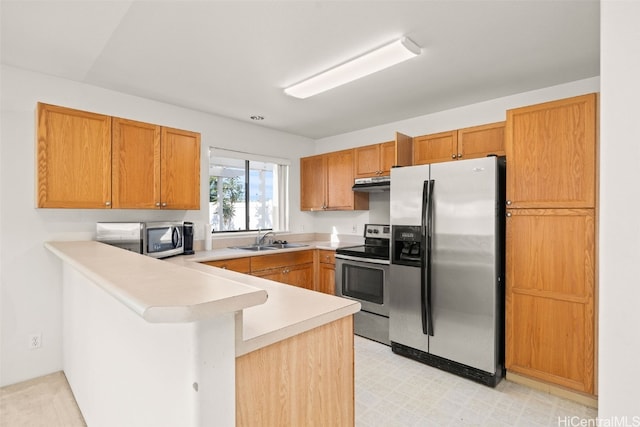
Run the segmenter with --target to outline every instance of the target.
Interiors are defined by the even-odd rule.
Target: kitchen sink
[[[310,245],[298,243],[274,243],[266,246],[271,247],[275,249],[284,249],[293,248],[306,247]]]
[[[229,248],[236,249],[252,251],[274,250],[279,249],[284,249],[304,247],[310,246],[306,244],[296,243],[272,243],[274,244],[262,245],[254,245],[256,244],[241,246],[233,246]]]
[[[255,245],[247,245],[245,246],[237,246],[229,247],[232,249],[236,249],[252,251],[253,251],[274,250],[279,248],[274,247],[271,245],[259,245],[261,246]]]

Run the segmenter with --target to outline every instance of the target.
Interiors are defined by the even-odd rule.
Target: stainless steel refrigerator
[[[504,158],[494,156],[482,158],[391,169],[390,218],[392,230],[390,278],[390,339],[393,352],[415,359],[490,386],[495,386],[502,378],[504,358]]]

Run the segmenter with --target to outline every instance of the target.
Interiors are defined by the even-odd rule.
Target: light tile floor
[[[597,410],[556,396],[504,380],[493,389],[392,353],[390,347],[356,336],[355,341],[355,373],[356,427],[463,426],[547,426],[592,425],[586,422],[596,418]],[[574,424],[581,421],[585,424]]]

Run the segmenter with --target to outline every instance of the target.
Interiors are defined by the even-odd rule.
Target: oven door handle
[[[365,263],[379,264],[382,265],[389,265],[391,261],[387,260],[375,259],[367,258],[363,258],[347,255],[340,254],[336,254],[334,258],[339,259],[353,261]]]
[[[422,328],[425,335],[433,336],[433,326],[431,300],[431,240],[433,223],[432,219],[433,201],[433,192],[435,180],[425,180],[423,185],[422,204],[421,251],[422,255],[421,266],[421,302]]]

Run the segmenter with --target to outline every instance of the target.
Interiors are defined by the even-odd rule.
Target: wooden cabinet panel
[[[77,208],[200,209],[200,134],[140,122],[38,103],[38,207]]]
[[[396,133],[396,140],[392,141],[360,147],[354,149],[354,177],[359,178],[381,176],[388,176],[392,167],[397,166],[407,166],[412,164],[413,152],[413,139],[406,135],[400,133]]]
[[[507,197],[511,207],[534,208],[540,207],[555,208],[595,208],[596,152],[596,94],[576,97],[507,111],[506,142],[506,151],[509,164],[507,171],[508,182]]]
[[[301,264],[313,263],[313,250],[304,250],[302,251],[283,252],[281,253],[257,256],[252,257],[252,272],[269,269]]]
[[[353,325],[352,315],[236,358],[236,426],[353,426],[355,421],[354,404],[354,368]]]
[[[161,138],[161,188],[162,207],[166,209],[192,209],[196,210],[200,208],[200,133],[162,127]]]
[[[357,210],[368,209],[369,198],[368,193],[354,192],[352,188],[354,181],[353,167],[354,169],[353,150],[349,149],[311,157],[301,158],[301,210]]]
[[[537,210],[511,209],[507,220],[506,285],[506,369],[584,392],[594,393],[595,327],[594,307],[595,277],[595,215],[593,209],[541,209]]]
[[[427,164],[455,160],[455,154],[457,151],[457,131],[449,131],[440,133],[415,137],[413,143],[413,165]]]
[[[37,130],[38,193],[37,198],[37,206],[41,208],[110,208],[111,201],[111,117],[103,115],[45,104],[38,102],[37,109],[38,120]]]
[[[282,283],[311,290],[314,290],[314,267],[313,263],[308,263],[306,264],[286,266],[282,272]]]
[[[457,159],[467,159],[485,157],[491,154],[501,156],[505,156],[505,122],[500,122],[485,125],[466,128],[458,130],[458,151],[456,154]]]
[[[318,274],[316,290],[328,294],[335,295],[335,251],[329,250],[318,250]]]
[[[371,145],[360,147],[354,149],[354,173],[356,178],[380,176],[381,171],[380,165],[381,153],[381,144],[374,144]],[[395,161],[395,144],[391,141],[392,147],[393,157],[391,161]]]
[[[323,210],[325,207],[326,181],[326,157],[322,155],[301,158],[300,162],[301,176],[300,188],[301,194],[301,210],[313,211],[316,210]]]
[[[208,261],[202,263],[204,264],[229,270],[247,274],[251,272],[251,257],[246,257],[244,258],[238,258],[222,260],[212,261]]]
[[[112,121],[113,131],[112,138],[112,162],[113,208],[155,209],[160,206],[161,197],[160,176],[160,149],[161,137],[160,126],[151,124],[113,117]]]
[[[505,155],[505,122],[498,122],[485,125],[471,127],[453,131],[421,136],[414,138],[414,164],[426,164],[456,160],[485,157],[491,154],[500,155]]]

